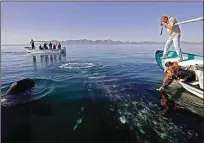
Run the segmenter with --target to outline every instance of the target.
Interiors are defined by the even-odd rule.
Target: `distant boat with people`
[[[43,54],[43,53],[48,54],[55,54],[66,53],[66,47],[61,45],[61,43],[59,42],[53,43],[50,41],[34,41],[32,38],[30,42],[31,46],[32,47],[24,47],[27,51],[28,53]],[[36,42],[41,43],[37,48],[35,44],[36,43],[38,43]],[[43,42],[43,46],[42,44]]]

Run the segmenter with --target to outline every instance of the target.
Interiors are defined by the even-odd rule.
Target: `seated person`
[[[52,49],[52,43],[50,41],[49,45],[49,49]]]
[[[194,71],[190,70],[186,70],[182,69],[183,68],[179,66],[177,62],[167,62],[165,65],[166,69],[164,71],[166,74],[165,78],[163,79],[162,86],[156,90],[160,91],[164,90],[164,88],[171,84],[174,79],[175,79],[179,80],[178,79],[183,82],[192,82],[196,80],[196,75]]]
[[[53,49],[56,49],[56,44],[54,44],[53,47]]]
[[[39,48],[41,51],[43,49],[41,45],[40,44]]]
[[[44,43],[43,47],[44,49],[48,49],[47,44],[48,43]]]
[[[61,49],[61,44],[59,42],[58,47],[58,49]]]

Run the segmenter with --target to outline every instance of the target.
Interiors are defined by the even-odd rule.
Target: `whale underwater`
[[[33,122],[32,120],[33,116],[39,117],[40,116],[52,116],[52,113],[51,106],[48,104],[43,103],[41,100],[37,100],[33,101],[31,100],[33,95],[33,90],[35,86],[35,83],[33,79],[30,79],[26,78],[13,83],[6,93],[1,97],[1,136],[2,142],[28,142],[31,140],[32,136],[32,126]],[[33,102],[28,102],[26,101],[31,101]]]

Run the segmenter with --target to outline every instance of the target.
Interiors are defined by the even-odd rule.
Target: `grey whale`
[[[12,105],[25,102],[29,100],[32,96],[33,92],[33,88],[35,87],[35,83],[33,79],[32,79],[27,78],[23,79],[13,83],[9,89],[7,91],[1,98],[1,105]]]

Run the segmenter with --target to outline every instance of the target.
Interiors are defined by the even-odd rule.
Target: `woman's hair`
[[[172,62],[166,62],[165,65],[167,67],[171,66],[172,64]]]

